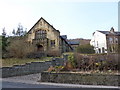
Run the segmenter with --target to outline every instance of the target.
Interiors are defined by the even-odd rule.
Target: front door
[[[40,52],[44,52],[44,47],[41,45],[37,45],[37,51]]]

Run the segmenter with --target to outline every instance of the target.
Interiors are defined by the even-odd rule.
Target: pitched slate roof
[[[67,35],[61,35],[62,38],[67,39]]]
[[[61,36],[59,37],[62,39],[73,51],[73,49],[69,43]]]
[[[79,45],[80,41],[81,40],[68,40],[67,42],[71,45]]]
[[[115,32],[116,35],[120,35],[120,32]]]
[[[96,30],[102,33],[107,35],[111,34],[120,35],[120,32],[116,32],[112,33],[109,31],[102,31]]]

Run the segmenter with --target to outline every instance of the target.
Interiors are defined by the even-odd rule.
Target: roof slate
[[[81,40],[74,40],[73,41],[69,41],[67,42],[71,45],[79,45],[80,41]]]
[[[107,35],[111,34],[120,35],[120,32],[116,32],[112,33],[109,31],[102,31],[96,30],[102,33]]]

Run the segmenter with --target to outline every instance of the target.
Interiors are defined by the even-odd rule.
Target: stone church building
[[[36,52],[53,53],[54,51],[55,55],[57,53],[61,53],[68,52],[72,51],[72,48],[65,39],[61,36],[60,37],[60,32],[61,31],[57,30],[44,19],[41,17],[29,31],[28,30],[27,37],[27,41],[32,44],[33,44],[36,49]]]

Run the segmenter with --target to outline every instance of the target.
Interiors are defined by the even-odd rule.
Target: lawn
[[[0,60],[0,67],[12,67],[14,65],[24,65],[25,63],[38,62],[50,61],[52,57],[44,57],[46,58],[38,59],[27,59],[29,58],[25,59],[21,59],[15,58],[4,59]]]

